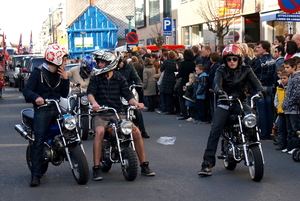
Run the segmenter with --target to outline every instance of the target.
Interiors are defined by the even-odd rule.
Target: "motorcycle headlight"
[[[132,122],[128,121],[123,121],[120,125],[121,130],[123,134],[128,135],[132,132],[133,125]]]
[[[245,126],[249,128],[253,128],[255,125],[256,127],[257,121],[256,115],[252,114],[247,114],[243,119],[242,121]]]
[[[88,105],[89,101],[88,102],[87,96],[82,96],[81,99],[81,104],[84,105]]]
[[[74,117],[71,115],[67,115],[63,117],[63,123],[65,128],[69,130],[73,130],[76,126],[76,121],[75,117]]]

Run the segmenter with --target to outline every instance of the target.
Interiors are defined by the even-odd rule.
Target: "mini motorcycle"
[[[45,99],[46,104],[38,107],[46,107],[51,104],[55,104],[58,110],[59,114],[50,124],[49,127],[48,132],[45,138],[44,146],[43,161],[42,169],[43,175],[47,171],[50,161],[54,166],[58,166],[65,160],[69,162],[70,168],[75,179],[78,184],[86,184],[89,179],[89,171],[88,164],[84,150],[78,133],[77,126],[77,122],[76,117],[70,114],[71,108],[63,112],[60,107],[58,101],[53,99]],[[15,125],[15,129],[19,132],[21,136],[25,138],[29,143],[26,152],[26,156],[27,164],[30,170],[32,166],[30,155],[31,149],[33,145],[34,139],[33,123],[34,112],[32,108],[26,108],[21,111],[21,124]],[[68,108],[70,108],[70,100],[78,98],[76,94],[68,97]]]
[[[132,132],[136,128],[132,122],[133,111],[139,108],[135,106],[128,106],[126,113],[122,119],[114,108],[110,107],[102,106],[98,112],[91,115],[96,115],[100,112],[112,112],[111,115],[115,115],[117,120],[115,122],[111,121],[105,129],[105,133],[102,144],[102,153],[100,163],[101,169],[103,172],[107,172],[110,170],[113,163],[121,163],[121,166],[124,178],[128,181],[132,181],[136,179],[138,171],[138,162],[137,158],[133,139]]]
[[[251,97],[251,109],[250,113],[245,113],[243,106],[241,102],[238,98],[234,98],[230,96],[228,99],[219,99],[222,101],[226,101],[230,104],[238,104],[241,110],[240,114],[234,114],[230,116],[227,120],[225,127],[222,132],[221,139],[221,156],[218,156],[218,159],[222,159],[224,165],[227,170],[234,170],[237,164],[243,160],[244,160],[245,164],[249,169],[250,176],[253,181],[259,181],[263,178],[264,172],[264,160],[262,148],[259,135],[259,130],[257,124],[257,118],[255,114],[254,107],[254,100],[260,98],[259,93]]]
[[[90,106],[89,102],[85,93],[83,93],[80,84],[74,84],[74,85],[71,90],[73,93],[78,95],[77,99],[74,99],[71,108],[71,114],[77,116],[78,120],[79,130],[81,139],[83,140],[87,140],[89,135],[89,134],[93,135],[91,123],[91,118],[89,110]],[[61,106],[65,109],[67,105],[67,99],[65,98],[61,98],[60,103]]]

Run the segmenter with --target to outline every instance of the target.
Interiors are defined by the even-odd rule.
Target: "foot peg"
[[[217,156],[218,159],[225,159],[225,156]]]

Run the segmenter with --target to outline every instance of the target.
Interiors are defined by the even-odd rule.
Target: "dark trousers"
[[[136,118],[134,122],[137,127],[138,125],[138,127],[141,132],[146,132],[145,129],[144,123],[143,119],[142,112],[138,110],[134,110],[134,114],[136,117]]]
[[[278,123],[277,121],[278,125],[278,146],[283,149],[287,148],[287,142],[288,136],[286,122],[286,115],[284,114],[278,114]]]
[[[155,95],[151,96],[145,96],[147,97],[148,107],[148,111],[154,111],[155,109]]]
[[[198,120],[202,121],[206,121],[206,111],[205,113],[206,109],[205,109],[206,104],[204,99],[196,99],[195,108],[196,111],[195,115],[195,119]]]
[[[202,163],[208,163],[213,165],[211,166],[215,166],[216,157],[215,157],[217,149],[220,136],[225,125],[228,117],[232,114],[236,114],[240,112],[240,108],[238,105],[234,104],[230,106],[228,110],[222,109],[224,108],[217,107],[214,113],[213,122],[210,134],[207,142],[207,146],[203,157],[204,162]],[[249,111],[250,110],[249,106],[244,105],[244,109]]]
[[[188,116],[187,108],[185,104],[185,100],[186,101],[183,97],[179,97],[180,108],[181,114],[184,118],[188,118],[189,115],[192,116],[189,114]]]
[[[34,110],[34,130],[35,140],[31,149],[31,159],[32,165],[31,172],[32,176],[35,176],[42,177],[42,168],[43,158],[44,142],[48,129],[50,122],[52,118],[57,116],[59,114],[55,105],[51,105],[51,106],[39,108]]]
[[[298,114],[286,114],[286,119],[288,135],[288,140],[287,147],[288,151],[292,150],[294,148],[299,148],[299,141],[300,141],[296,133],[296,132],[300,130],[300,119]]]

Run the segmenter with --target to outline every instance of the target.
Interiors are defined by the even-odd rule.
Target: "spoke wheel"
[[[85,184],[88,182],[89,178],[89,170],[88,165],[85,154],[79,146],[74,146],[76,147],[71,147],[69,150],[70,159],[73,166],[72,172],[75,179],[78,184]]]
[[[131,149],[133,148],[127,147],[122,151],[122,156],[124,165],[122,165],[122,170],[124,178],[128,181],[133,181],[136,179],[138,171],[138,163],[136,154],[134,150]]]
[[[264,172],[264,166],[263,161],[262,154],[259,148],[259,146],[250,146],[248,152],[248,156],[249,164],[250,162],[248,169],[249,167],[249,172],[252,180],[255,181],[259,181],[263,178]]]

